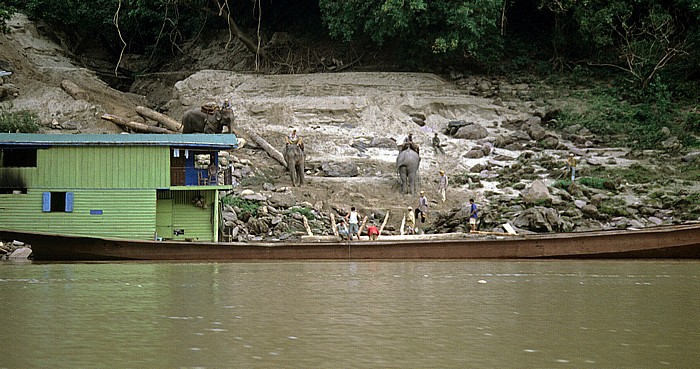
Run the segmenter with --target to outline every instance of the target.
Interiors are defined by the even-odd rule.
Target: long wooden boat
[[[79,260],[83,261],[112,260],[347,260],[437,259],[540,258],[681,258],[700,259],[700,224],[686,224],[630,230],[617,230],[513,236],[488,236],[469,234],[451,234],[438,237],[433,235],[408,237],[383,236],[378,240],[337,241],[253,242],[244,243],[163,241],[148,241],[79,236],[68,236],[37,232],[23,232],[0,229],[0,239],[16,239],[29,243],[32,247],[34,260]]]

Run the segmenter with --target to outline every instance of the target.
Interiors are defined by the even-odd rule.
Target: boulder
[[[523,199],[524,203],[536,203],[545,201],[551,201],[551,197],[547,185],[543,181],[539,180],[535,180],[529,187],[525,189],[521,192]]]
[[[488,136],[488,132],[486,128],[478,124],[469,124],[471,125],[464,126],[458,129],[454,136],[455,138],[476,140],[484,138]]]
[[[294,196],[290,191],[289,193],[285,192],[276,192],[271,194],[269,198],[267,199],[268,203],[276,207],[283,208],[288,208],[296,204],[296,200]]]
[[[32,251],[32,249],[28,247],[20,247],[12,252],[8,257],[8,259],[18,260],[22,259],[26,259],[31,255]]]
[[[383,137],[374,137],[370,142],[367,147],[380,148],[384,148],[393,149],[397,147],[397,143],[394,139]]]
[[[472,149],[463,155],[463,157],[467,158],[471,158],[474,159],[484,157],[484,153],[479,146],[479,149],[475,148]]]
[[[521,214],[517,216],[513,223],[513,225],[519,228],[526,229],[537,232],[551,232],[557,230],[561,230],[563,226],[563,221],[555,209],[540,207],[535,207],[524,210]]]
[[[359,175],[359,171],[356,165],[352,162],[323,162],[321,165],[321,169],[326,177],[355,177]]]

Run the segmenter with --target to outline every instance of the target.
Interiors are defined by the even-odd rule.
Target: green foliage
[[[16,10],[12,7],[3,3],[0,3],[0,33],[6,33],[8,30],[6,23],[10,18],[15,11]]]
[[[319,0],[322,18],[331,36],[345,41],[360,40],[367,38],[379,45],[395,41],[400,48],[410,48],[418,54],[427,55],[431,53],[447,56],[465,56],[484,61],[500,53],[501,40],[498,25],[502,4],[500,0],[453,1],[441,0],[428,1],[424,0],[384,0],[350,1]]]
[[[662,141],[667,138],[660,134],[662,127],[667,127],[672,135],[677,136],[685,146],[698,146],[697,140],[688,133],[697,132],[697,123],[700,116],[693,111],[684,112],[681,105],[672,101],[672,97],[667,86],[657,78],[648,89],[641,91],[616,88],[594,89],[590,91],[584,91],[577,94],[583,104],[575,106],[569,106],[562,109],[559,119],[560,128],[577,124],[587,128],[601,139],[613,144],[639,149],[660,149]]]
[[[631,214],[627,211],[626,205],[624,200],[616,198],[608,198],[601,203],[597,208],[600,213],[605,214],[611,217],[619,217],[617,216],[626,217]]]
[[[261,202],[254,200],[250,200],[246,199],[233,195],[229,195],[221,199],[222,204],[226,205],[230,205],[238,208],[244,213],[248,213],[252,216],[257,216],[257,212],[261,205]]]
[[[22,110],[24,111],[12,112],[4,112],[0,111],[0,132],[13,133],[36,133],[39,129],[38,118],[36,114],[30,111]]]

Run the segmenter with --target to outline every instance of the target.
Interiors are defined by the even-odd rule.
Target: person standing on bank
[[[349,226],[349,239],[352,240],[353,235],[357,236],[358,241],[360,238],[359,233],[359,222],[360,216],[355,207],[352,205],[350,213],[347,214],[345,218],[348,220]]]
[[[428,214],[428,201],[425,195],[425,191],[420,191],[419,204],[417,208],[416,209],[416,218],[420,217],[421,223],[425,223],[426,218]]]
[[[438,191],[441,197],[443,204],[446,200],[446,190],[448,186],[448,179],[446,175],[444,170],[440,170],[440,178],[438,187]]]
[[[409,234],[410,235],[414,234],[415,224],[415,214],[412,207],[408,206],[407,211],[404,216],[405,222],[406,230],[405,234]]]
[[[478,208],[474,201],[476,201],[472,198],[469,199],[470,207],[469,216],[470,232],[475,232],[476,230],[476,226],[478,218]]]
[[[567,167],[569,170],[571,174],[571,182],[573,183],[575,179],[575,175],[577,162],[574,153],[570,153],[568,158],[567,161]]]
[[[432,139],[432,146],[435,151],[435,155],[436,154],[440,153],[444,155],[445,153],[442,147],[441,142],[438,136],[438,135],[437,131]]]

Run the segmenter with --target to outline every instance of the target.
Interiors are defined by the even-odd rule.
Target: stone
[[[513,225],[517,227],[537,232],[551,232],[555,230],[559,230],[563,227],[563,222],[555,209],[540,207],[535,207],[524,210],[513,222]]]
[[[574,204],[577,208],[581,209],[587,204],[586,201],[582,200],[576,200],[575,199]]]
[[[476,159],[477,158],[481,158],[485,156],[482,150],[478,149],[471,149],[471,150],[464,154],[463,157],[468,158]]]
[[[28,247],[20,247],[11,253],[8,257],[8,259],[18,260],[21,259],[26,259],[31,255],[32,251],[32,249]]]
[[[523,199],[524,203],[536,203],[544,201],[551,201],[550,193],[546,184],[541,180],[535,180],[529,187],[525,189],[521,192]]]
[[[649,217],[648,218],[649,221],[657,226],[659,226],[663,224],[663,220],[657,217],[653,216]]]
[[[374,137],[367,146],[369,147],[378,148],[384,148],[393,149],[397,147],[397,142],[394,140],[390,138],[384,137]]]
[[[266,201],[267,199],[267,197],[265,195],[257,193],[254,193],[254,194],[242,196],[241,197],[247,200],[258,201]]]
[[[296,201],[293,194],[289,192],[276,192],[271,194],[269,198],[267,199],[268,203],[276,207],[284,208],[288,208],[295,205]]]
[[[597,218],[599,215],[597,207],[591,204],[584,205],[581,209],[584,215],[593,218]]]
[[[478,124],[470,124],[472,125],[465,126],[458,129],[454,136],[456,138],[465,139],[478,140],[487,137],[488,133],[487,129],[482,126]]]
[[[359,175],[359,171],[357,167],[353,162],[323,162],[321,165],[321,169],[326,177],[356,177]]]
[[[541,139],[545,137],[546,136],[546,132],[544,128],[541,125],[537,124],[533,124],[528,127],[527,132],[531,139],[536,141]]]

